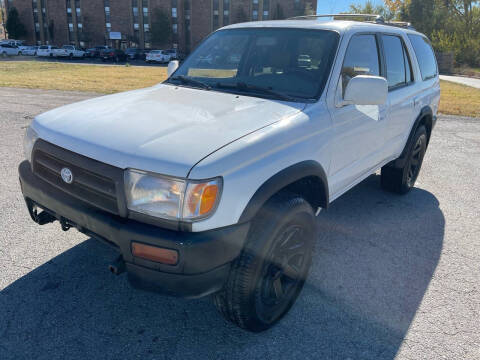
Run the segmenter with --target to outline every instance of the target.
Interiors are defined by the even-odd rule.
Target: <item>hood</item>
[[[154,87],[101,97],[61,107],[38,116],[31,125],[42,139],[77,153],[120,168],[134,168],[179,177],[187,177],[190,170],[195,164],[220,148],[259,129],[296,114],[306,106],[300,103],[289,103],[252,97],[161,84]]]

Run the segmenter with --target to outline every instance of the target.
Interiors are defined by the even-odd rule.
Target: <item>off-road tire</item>
[[[427,148],[428,138],[427,132],[425,126],[420,126],[416,131],[411,143],[408,144],[409,148],[406,160],[404,166],[400,168],[389,165],[382,167],[381,174],[381,187],[388,191],[400,194],[406,194],[413,188],[420,172],[424,157]]]
[[[232,264],[229,276],[224,288],[213,296],[214,303],[219,312],[228,320],[242,328],[254,332],[264,331],[272,326],[284,316],[294,303],[302,289],[311,264],[316,234],[316,225],[314,211],[306,200],[294,194],[285,192],[276,195],[261,209],[253,222],[242,253]],[[286,232],[298,228],[293,236],[285,237]],[[290,248],[299,253],[290,258]],[[298,261],[294,266],[292,258]],[[284,290],[283,297],[279,295]]]

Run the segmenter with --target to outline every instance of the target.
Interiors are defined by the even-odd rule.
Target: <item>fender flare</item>
[[[433,114],[433,112],[430,106],[426,106],[421,109],[420,113],[414,123],[411,130],[403,151],[399,158],[398,158],[388,165],[398,168],[402,168],[404,166],[411,147],[413,146],[412,142],[415,134],[418,128],[422,122],[424,118],[428,118],[432,119],[432,123],[430,125],[430,131],[432,130],[435,124],[435,120]],[[428,139],[429,142],[430,135]],[[428,141],[427,145],[428,146]]]
[[[257,190],[252,197],[243,211],[239,221],[241,223],[252,220],[261,207],[274,195],[283,189],[299,180],[309,177],[316,177],[321,181],[323,194],[320,195],[319,205],[324,208],[327,208],[329,203],[329,193],[327,177],[325,172],[321,165],[317,162],[312,160],[307,160],[290,166],[277,173],[264,182]]]

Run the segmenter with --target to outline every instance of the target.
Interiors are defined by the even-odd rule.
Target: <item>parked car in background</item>
[[[52,54],[56,57],[67,57],[71,59],[76,58],[83,58],[85,55],[85,51],[79,49],[72,45],[65,45],[61,48],[55,49]]]
[[[37,50],[37,56],[40,57],[53,57],[54,55],[54,51],[59,48],[58,47],[49,45],[42,45],[44,46],[39,46],[39,48]]]
[[[21,55],[28,56],[36,56],[37,54],[37,52],[38,46],[21,46],[20,49]]]
[[[140,49],[136,48],[128,48],[125,52],[129,60],[145,60],[146,56],[145,50]]]
[[[95,50],[97,49],[93,48],[89,48],[85,50],[85,57],[90,58],[96,57],[94,56],[95,52]]]
[[[87,53],[89,54],[89,57],[96,58],[97,58],[101,57],[101,53],[105,50],[112,49],[108,46],[104,46],[106,45],[102,46],[96,46],[92,48],[87,49]]]
[[[2,44],[6,44],[13,45],[18,47],[23,46],[23,45],[25,41],[23,40],[6,39],[1,41],[0,40],[0,45]]]
[[[0,44],[0,56],[4,57],[11,56],[18,56],[20,52],[20,49],[15,45],[11,45],[7,43],[2,43],[4,44]]]
[[[109,48],[102,51],[100,56],[103,62],[108,61],[119,62],[126,61],[127,57],[126,53],[122,50],[118,49],[111,49]]]
[[[166,63],[177,58],[176,50],[174,53],[172,50],[153,50],[146,54],[146,62],[151,63]]]

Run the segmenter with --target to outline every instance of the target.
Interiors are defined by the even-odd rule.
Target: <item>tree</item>
[[[236,10],[235,15],[234,23],[240,23],[248,21],[248,18],[246,13],[242,5],[239,5]]]
[[[49,24],[48,25],[48,29],[49,39],[52,43],[54,41],[55,37],[55,29],[54,20],[50,20]]]
[[[372,1],[368,0],[365,4],[354,4],[350,5],[350,13],[357,14],[374,14],[381,15],[385,20],[389,20],[393,19],[394,15],[386,6],[380,5],[374,5]]]
[[[172,28],[171,23],[169,17],[165,11],[161,9],[157,8],[153,12],[151,22],[151,37],[152,43],[158,46],[162,46],[168,44],[172,37]]]
[[[6,26],[6,30],[10,39],[19,39],[25,36],[26,35],[26,31],[25,27],[21,21],[20,21],[18,12],[16,8],[15,7],[11,7],[8,12]]]
[[[4,9],[3,4],[0,0],[0,24],[2,25],[2,29],[1,29],[5,35],[6,30],[4,20]]]
[[[313,7],[312,3],[310,2],[306,2],[305,5],[304,15],[314,15],[316,14],[316,10]]]
[[[275,12],[274,16],[274,20],[281,20],[285,19],[285,17],[282,6],[278,3],[277,3]]]

